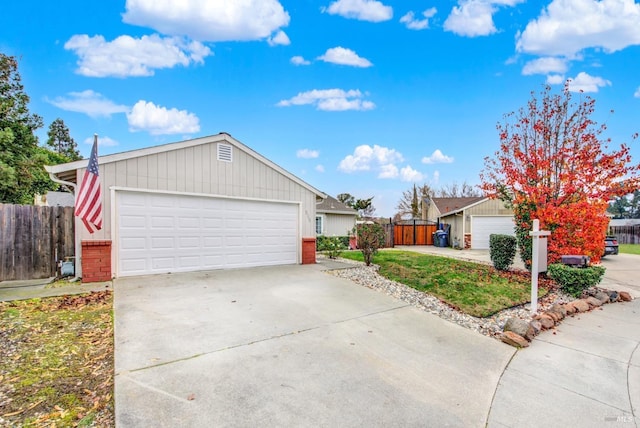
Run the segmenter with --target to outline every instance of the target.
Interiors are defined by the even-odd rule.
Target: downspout
[[[75,256],[74,271],[74,278],[71,279],[70,282],[78,282],[81,278],[81,265],[80,261],[81,247],[79,236],[79,233],[74,233]],[[59,179],[54,173],[49,170],[47,166],[45,166],[45,170],[48,172],[50,179],[54,182],[71,188],[75,199],[77,184]],[[80,274],[77,273],[80,271]]]

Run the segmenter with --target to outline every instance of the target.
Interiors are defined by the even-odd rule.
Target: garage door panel
[[[515,236],[515,224],[512,216],[479,216],[475,217],[472,217],[471,234],[471,249],[489,249],[490,234],[501,234]]]
[[[120,276],[225,268],[297,263],[299,242],[298,233],[298,206],[294,204],[161,194],[122,191],[117,193],[118,227],[118,264]]]

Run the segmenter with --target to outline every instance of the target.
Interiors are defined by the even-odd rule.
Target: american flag
[[[96,134],[94,141],[87,169],[86,169],[77,195],[76,202],[75,215],[81,218],[91,234],[102,228],[102,200],[101,187],[99,179],[98,154],[97,153],[98,140]]]

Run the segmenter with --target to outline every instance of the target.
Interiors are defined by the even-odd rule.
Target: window
[[[232,162],[232,146],[228,144],[218,143],[217,148],[217,157],[218,161],[231,162]]]
[[[316,234],[318,235],[322,235],[323,233],[323,217],[321,216],[316,216],[315,222],[316,228]]]

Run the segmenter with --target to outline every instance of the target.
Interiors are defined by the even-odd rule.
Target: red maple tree
[[[640,182],[640,164],[633,164],[628,145],[622,144],[615,150],[610,149],[610,139],[601,137],[607,125],[599,125],[591,119],[596,100],[582,94],[578,102],[573,101],[567,81],[561,94],[552,94],[550,86],[545,86],[539,97],[533,92],[526,107],[506,115],[504,123],[497,125],[500,141],[500,148],[493,157],[485,157],[485,167],[481,174],[481,186],[488,195],[502,199],[514,209],[518,242],[523,260],[529,268],[531,257],[531,239],[528,234],[534,219],[539,219],[541,227],[552,232],[548,245],[549,263],[557,262],[563,254],[586,254],[596,263],[604,253],[604,240],[608,223],[606,212],[608,201],[637,189]]]

